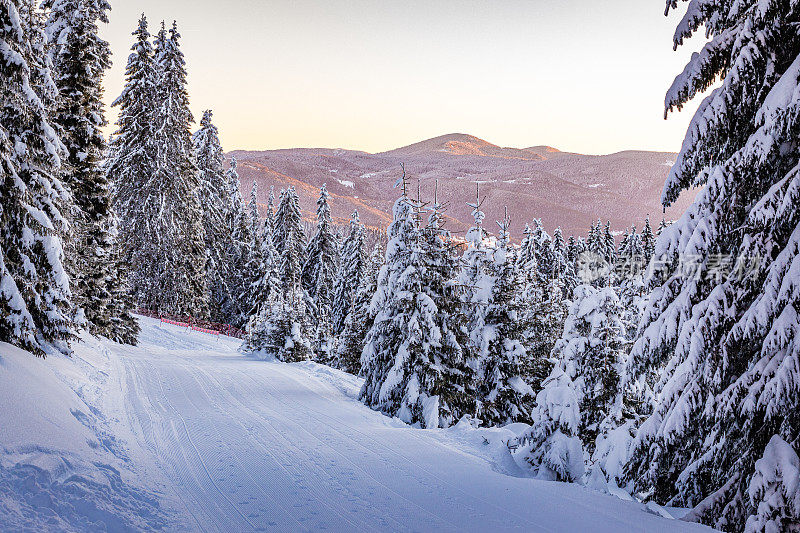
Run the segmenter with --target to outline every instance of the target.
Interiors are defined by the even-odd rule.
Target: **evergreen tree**
[[[647,217],[641,234],[641,242],[643,250],[643,263],[646,267],[649,263],[653,255],[655,248],[655,242],[656,238],[652,230],[649,217]]]
[[[106,172],[102,165],[106,150],[106,141],[99,129],[106,125],[102,100],[102,76],[110,64],[109,44],[98,36],[98,23],[108,23],[107,12],[111,7],[105,0],[49,0],[42,5],[47,9],[47,33],[52,46],[50,54],[54,68],[54,80],[60,96],[56,102],[53,121],[67,149],[67,157],[62,163],[61,178],[75,200],[75,209],[70,213],[71,231],[66,243],[66,263],[72,284],[74,301],[88,322],[91,331],[111,338],[135,340],[114,329],[115,325],[132,321],[129,308],[112,303],[112,294],[120,292],[114,281],[125,283],[116,271],[120,266],[114,262],[110,187]],[[112,316],[112,308],[121,315]]]
[[[246,283],[247,287],[248,315],[251,316],[258,312],[261,304],[267,301],[269,296],[268,285],[261,283],[268,279],[269,269],[264,256],[265,247],[264,236],[258,206],[258,182],[253,181],[250,197],[246,210],[247,221],[240,231],[244,236],[245,232],[249,238],[247,249],[248,262],[245,270],[247,274]],[[280,262],[280,258],[276,251],[275,261]]]
[[[798,246],[799,155],[794,149],[800,125],[797,101],[800,39],[795,28],[800,20],[800,6],[793,2],[715,1],[692,3],[674,38],[676,47],[701,27],[709,40],[700,54],[694,54],[667,94],[667,111],[682,105],[721,79],[721,83],[705,98],[692,121],[682,149],[664,187],[663,203],[672,203],[683,189],[702,186],[693,204],[677,223],[661,230],[655,253],[665,270],[654,277],[655,288],[642,321],[642,334],[633,348],[632,368],[640,375],[657,375],[655,409],[639,430],[629,472],[637,490],[648,491],[657,502],[696,507],[691,517],[727,531],[741,531],[753,510],[747,490],[759,458],[765,455],[768,437],[775,435],[796,446],[800,433],[796,331],[800,325],[795,268]],[[735,267],[732,275],[720,275],[720,263],[729,259]],[[747,267],[752,258],[761,258],[757,269]],[[691,275],[680,275],[689,263],[693,268]],[[789,508],[776,513],[792,516]]]
[[[602,224],[601,220],[599,219],[591,225],[586,241],[586,247],[588,251],[601,256],[603,252],[601,239],[600,228]]]
[[[603,455],[600,468],[607,466],[608,450],[603,444],[611,431],[624,421],[622,406],[622,375],[625,356],[620,304],[612,288],[597,289],[587,284],[576,288],[563,334],[552,351],[556,364],[537,396],[531,428],[520,436],[516,455],[532,466],[540,478],[567,481],[582,481],[586,472],[584,450],[589,458],[599,447]],[[613,472],[596,472],[617,478],[621,475],[621,464],[617,464],[618,469]],[[630,430],[626,428],[630,442]]]
[[[368,259],[365,254],[365,240],[364,227],[360,221],[358,212],[354,211],[351,217],[349,233],[342,246],[341,261],[336,280],[332,302],[331,325],[333,332],[342,332],[345,320],[354,304],[354,299],[364,277]]]
[[[367,334],[372,327],[374,320],[370,305],[377,288],[378,274],[383,263],[383,254],[380,244],[376,245],[365,264],[365,268],[343,324],[343,330],[338,341],[332,366],[353,374],[361,374],[361,356]]]
[[[646,254],[643,239],[645,234],[638,235],[634,225],[621,241],[617,256],[617,263],[615,267],[615,276],[618,280],[620,301],[624,310],[623,319],[627,340],[633,341],[637,330],[638,324],[646,303],[647,291],[644,279],[646,265],[643,261]]]
[[[522,289],[518,296],[521,301],[519,318],[522,328],[522,343],[526,350],[527,357],[523,364],[522,376],[536,394],[541,389],[542,383],[551,371],[550,354],[563,329],[566,313],[562,288],[560,280],[544,280],[538,276],[522,278]]]
[[[552,241],[550,247],[550,257],[552,262],[551,273],[551,279],[563,279],[567,270],[567,264],[565,244],[561,228],[559,226],[554,232]]]
[[[69,281],[63,265],[63,254],[60,234],[67,225],[61,211],[69,208],[69,196],[56,175],[65,149],[48,120],[48,110],[39,93],[33,89],[40,87],[38,81],[53,87],[49,72],[41,63],[43,51],[31,43],[31,35],[38,35],[43,41],[43,30],[35,21],[20,16],[21,1],[9,0],[0,5],[0,78],[0,99],[4,104],[0,109],[0,235],[0,340],[14,344],[43,357],[45,344],[53,344],[67,351],[67,344],[73,337]]]
[[[267,209],[263,227],[259,228],[257,204],[255,202],[256,195],[254,191],[251,197],[250,211],[251,215],[250,231],[254,231],[261,237],[251,240],[251,247],[259,247],[250,252],[251,264],[247,267],[251,277],[250,283],[249,306],[252,314],[257,313],[261,307],[279,296],[283,289],[279,276],[279,268],[282,260],[278,255],[273,241],[274,229],[274,195],[271,188],[269,195]]]
[[[339,260],[339,243],[332,229],[330,210],[328,203],[329,194],[324,184],[320,191],[320,196],[317,202],[317,232],[309,242],[304,255],[305,260],[302,269],[301,278],[303,287],[314,303],[318,345],[321,353],[328,354],[322,357],[327,361],[331,347],[331,319],[334,290]]]
[[[800,530],[800,460],[795,449],[775,434],[770,440],[765,449],[763,457],[755,462],[755,472],[750,482],[748,491],[755,513],[746,520],[745,533],[764,533],[791,532]]]
[[[517,257],[517,260],[521,269],[525,270],[529,270],[529,265],[531,265],[535,257],[535,242],[532,237],[533,231],[528,223],[526,224],[523,233],[523,237]]]
[[[280,259],[279,276],[283,285],[290,285],[301,282],[301,268],[304,263],[305,245],[305,238],[299,204],[299,199],[293,187],[281,192],[279,205],[275,217],[275,224],[273,240],[277,254]]]
[[[122,257],[122,250],[118,238],[118,217],[112,213],[110,237],[113,243],[110,253],[109,261],[114,266],[110,271],[110,276],[108,280],[108,290],[110,295],[109,306],[110,325],[107,337],[118,343],[135,345],[138,341],[138,336],[140,329],[137,319],[130,313],[134,308],[134,303],[130,293],[130,288],[128,284],[128,268]]]
[[[134,34],[136,38],[126,71],[126,88],[114,104],[120,106],[119,127],[113,140],[109,172],[115,186],[115,203],[120,216],[119,234],[123,259],[130,267],[130,284],[134,299],[139,306],[159,312],[204,317],[208,315],[208,291],[205,273],[207,255],[204,240],[201,209],[198,197],[199,183],[197,168],[194,164],[189,127],[192,119],[189,109],[183,56],[178,43],[179,35],[174,25],[167,38],[162,27],[155,54],[150,43],[146,20],[143,15]]]
[[[534,391],[522,377],[528,356],[522,342],[524,328],[520,297],[521,275],[513,259],[509,245],[509,222],[506,218],[500,225],[499,244],[493,255],[492,270],[492,282],[481,329],[478,336],[478,355],[481,362],[481,378],[478,389],[478,417],[488,425],[503,425],[508,423],[528,420],[534,399]]]
[[[224,157],[216,126],[212,123],[212,112],[206,109],[201,120],[201,126],[192,139],[196,163],[199,170],[200,195],[202,199],[205,245],[208,255],[206,267],[207,282],[210,289],[211,301],[211,319],[220,322],[231,322],[235,320],[238,295],[231,285],[235,265],[231,263],[233,246],[232,239],[234,231],[233,218],[228,214],[234,199],[230,197],[230,189],[224,166]]]
[[[445,258],[452,255],[445,237],[435,218],[426,230],[426,236],[418,224],[419,217],[418,206],[404,194],[395,204],[386,255],[386,264],[381,268],[377,290],[372,302],[375,319],[366,339],[362,357],[362,372],[366,379],[359,396],[368,406],[411,423],[417,423],[426,428],[447,426],[471,409],[471,397],[463,384],[470,379],[458,332],[451,328],[451,320],[457,320],[458,295],[453,285],[447,283],[449,271],[456,266]]]
[[[657,231],[656,235],[659,237],[665,228],[669,227],[670,223],[667,223],[665,219],[663,217],[662,220]]]
[[[466,248],[463,254],[459,281],[460,285],[466,289],[463,293],[466,316],[470,339],[473,346],[480,347],[485,330],[485,320],[493,283],[491,268],[491,250],[486,245],[486,238],[488,234],[483,226],[484,212],[480,209],[481,203],[478,186],[476,184],[476,197],[475,202],[466,204],[472,209],[474,224],[466,233]],[[483,355],[478,348],[478,361],[476,365],[476,370],[480,371]]]
[[[285,362],[295,362],[310,359],[312,354],[311,341],[307,334],[311,327],[305,305],[305,299],[297,283],[284,292],[272,296],[261,305],[257,313],[252,317],[248,326],[244,347],[247,351],[258,352]]]
[[[251,189],[250,197],[247,208],[247,212],[249,217],[249,234],[251,241],[251,248],[254,252],[259,254],[262,247],[261,237],[263,233],[261,229],[262,225],[258,207],[258,184],[254,179]]]
[[[603,259],[610,265],[614,264],[616,257],[616,242],[610,228],[610,221],[607,221],[604,227],[601,239],[601,246]]]
[[[203,211],[198,194],[201,189],[198,169],[195,165],[190,126],[194,119],[190,111],[186,81],[185,59],[179,45],[180,35],[174,21],[163,47],[155,49],[160,75],[160,89],[157,93],[161,106],[159,116],[160,120],[156,135],[162,150],[162,157],[154,178],[155,182],[171,182],[172,190],[167,205],[172,204],[175,214],[162,228],[168,232],[173,225],[174,241],[179,254],[173,257],[169,270],[173,271],[177,309],[182,313],[202,318],[208,316],[209,291],[206,275],[207,254],[203,224]]]
[[[229,286],[235,298],[233,302],[235,306],[232,310],[231,324],[237,327],[243,327],[251,315],[251,311],[254,306],[251,296],[251,288],[252,276],[249,269],[252,255],[251,250],[252,237],[248,218],[241,194],[241,185],[237,170],[236,158],[232,157],[226,175],[226,182],[227,196],[230,200],[226,214],[226,226],[232,228],[231,238],[227,241],[229,248],[227,253],[231,267],[229,274]]]
[[[112,105],[119,107],[118,128],[111,140],[111,151],[108,167],[115,194],[115,207],[120,217],[120,240],[125,243],[124,249],[129,248],[129,238],[136,238],[134,213],[144,210],[141,195],[143,184],[148,183],[155,170],[156,152],[154,130],[156,122],[156,86],[158,82],[157,66],[154,59],[146,17],[142,15],[137,28],[133,33],[136,39],[126,67],[126,83],[122,93]],[[139,220],[139,225],[144,225],[144,221]]]

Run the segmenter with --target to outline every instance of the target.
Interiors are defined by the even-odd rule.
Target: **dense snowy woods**
[[[620,233],[598,218],[583,236],[549,233],[537,218],[519,236],[509,234],[509,219],[486,222],[479,191],[463,191],[475,221],[465,236],[449,234],[444,204],[433,181],[409,184],[403,167],[390,227],[381,239],[353,213],[348,228],[333,226],[328,190],[320,187],[315,218],[304,221],[296,188],[269,192],[267,205],[260,205],[256,182],[246,203],[234,160],[225,157],[211,111],[205,111],[195,132],[187,88],[187,71],[177,24],[161,25],[152,36],[144,14],[135,28],[115,132],[108,143],[99,129],[105,125],[101,80],[110,63],[110,46],[97,35],[111,8],[105,0],[46,0],[39,6],[18,0],[0,1],[0,339],[42,356],[55,349],[66,353],[81,330],[134,345],[139,331],[132,309],[211,320],[246,329],[242,351],[285,362],[312,360],[364,378],[358,398],[367,406],[420,428],[447,428],[462,421],[479,428],[524,423],[526,429],[506,443],[515,462],[536,478],[571,482],[665,506],[692,508],[687,518],[727,531],[800,531],[800,205],[800,2],[793,0],[691,0],[674,36],[675,48],[703,27],[709,39],[667,91],[667,113],[713,87],[702,101],[664,188],[663,203],[670,204],[684,189],[700,188],[693,206],[677,221],[654,230],[649,219]],[[667,0],[667,12],[678,8],[678,0]]]

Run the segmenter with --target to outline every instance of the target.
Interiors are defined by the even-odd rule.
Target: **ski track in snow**
[[[158,488],[171,521],[169,530],[198,531],[543,531],[700,531],[702,526],[657,517],[639,505],[573,485],[533,480],[513,471],[510,456],[496,460],[483,445],[491,438],[495,453],[509,453],[499,440],[508,430],[451,429],[419,431],[362,406],[355,398],[359,379],[313,363],[285,364],[273,361],[262,361],[237,353],[238,340],[217,338],[141,317],[142,335],[137,348],[104,342],[109,360],[110,399],[105,402],[120,446],[128,453],[134,473]]]

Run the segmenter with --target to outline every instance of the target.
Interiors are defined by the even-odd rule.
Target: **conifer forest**
[[[800,532],[800,3],[796,0],[666,0],[677,50],[697,34],[704,41],[666,89],[664,116],[695,108],[659,200],[667,209],[688,193],[693,199],[677,219],[656,211],[622,228],[598,211],[582,233],[553,225],[550,212],[501,203],[478,178],[463,179],[458,194],[409,160],[391,167],[393,204],[384,224],[368,223],[379,208],[347,190],[354,185],[332,171],[326,183],[256,181],[246,152],[226,152],[211,108],[194,116],[188,78],[203,58],[185,54],[184,41],[215,38],[181,32],[182,23],[140,17],[128,36],[128,57],[115,54],[101,32],[113,13],[108,0],[0,0],[0,531],[302,531],[318,529],[396,531],[653,531]],[[124,63],[124,88],[105,101],[111,60]],[[457,208],[471,213],[463,229],[452,214]],[[554,198],[558,210],[572,210],[570,197]]]

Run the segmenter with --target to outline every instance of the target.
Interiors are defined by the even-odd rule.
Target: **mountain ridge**
[[[456,233],[465,231],[473,221],[466,202],[474,200],[476,181],[479,185],[489,230],[495,229],[492,220],[502,219],[506,205],[512,218],[512,235],[518,241],[525,224],[539,217],[550,232],[559,225],[566,234],[583,235],[596,218],[610,220],[615,230],[623,230],[633,224],[640,228],[648,214],[655,225],[664,217],[668,219],[677,218],[690,203],[694,193],[686,193],[670,208],[662,212],[659,195],[676,153],[627,150],[605,155],[591,155],[563,152],[551,146],[537,145],[524,148],[503,147],[469,134],[452,132],[383,152],[373,153],[357,150],[329,148],[293,148],[274,150],[235,150],[227,153],[237,157],[243,193],[247,198],[254,181],[259,185],[258,203],[265,205],[270,185],[277,190],[290,186],[298,187],[304,218],[313,220],[319,188],[325,183],[332,196],[331,210],[336,223],[345,224],[354,209],[358,209],[363,222],[369,226],[385,228],[391,219],[391,208],[399,193],[392,188],[400,174],[400,163],[404,164],[409,180],[418,181],[423,197],[432,197],[434,186],[445,201],[450,229]]]

